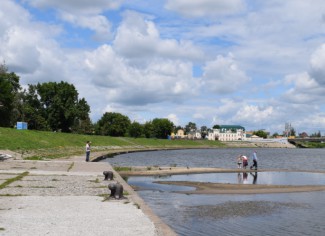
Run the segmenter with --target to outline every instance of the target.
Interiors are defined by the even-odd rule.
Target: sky
[[[65,81],[74,85],[79,93],[79,98],[85,98],[91,108],[91,118],[94,123],[106,112],[117,112],[127,116],[133,121],[144,123],[155,118],[168,118],[176,125],[184,126],[190,122],[196,123],[197,127],[206,126],[210,128],[214,125],[242,125],[248,130],[264,129],[272,134],[276,132],[281,133],[285,130],[285,123],[290,123],[297,133],[306,132],[310,134],[320,131],[325,136],[325,5],[323,0],[267,0],[150,0],[1,0],[0,13],[0,62],[5,62],[9,70],[20,76],[20,83],[26,88],[28,84]]]

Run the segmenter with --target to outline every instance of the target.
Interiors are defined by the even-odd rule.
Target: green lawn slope
[[[111,153],[125,150],[128,151],[159,149],[192,148],[215,148],[224,146],[220,142],[204,140],[174,140],[152,139],[140,138],[118,137],[101,136],[93,135],[85,135],[62,133],[27,130],[18,130],[10,128],[0,128],[0,150],[9,150],[21,153],[23,158],[35,159],[54,158],[75,155],[79,155],[84,153],[85,142],[89,140],[92,142],[92,150],[94,151]]]

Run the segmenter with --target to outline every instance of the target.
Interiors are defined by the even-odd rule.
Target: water
[[[191,187],[177,186],[152,183],[159,180],[178,181],[182,180],[206,182],[227,183],[254,184],[254,177],[249,173],[244,183],[243,173],[213,173],[209,174],[175,175],[161,177],[129,177],[128,184],[139,186],[141,190],[137,192],[161,219],[172,228],[177,234],[186,236],[243,235],[325,235],[325,208],[325,191],[300,193],[262,194],[253,194],[249,195],[241,194],[232,195],[228,194],[202,195],[194,194],[189,195],[175,192],[193,190]],[[259,172],[255,180],[255,184],[314,185],[324,185],[325,179],[324,174],[300,172],[296,170],[312,170],[325,171],[325,149],[256,149],[259,159],[259,168],[268,169],[284,169],[291,170],[295,172]],[[236,167],[236,157],[240,154],[249,155],[255,150],[251,149],[210,149],[206,150],[188,150],[145,152],[120,155],[107,161],[116,166],[168,166],[175,165],[179,166],[232,168]]]
[[[161,166],[196,167],[207,167],[230,168],[236,168],[236,157],[241,154],[247,155],[249,158],[255,149],[257,152],[259,168],[268,169],[308,170],[325,170],[325,149],[287,149],[265,148],[252,149],[246,148],[241,148],[231,149],[226,149],[199,149],[181,150],[161,151],[147,152],[131,153],[119,155],[113,158],[106,159],[112,166]],[[249,161],[251,164],[251,157]]]
[[[178,175],[158,176],[132,176],[128,178],[128,183],[148,189],[148,188],[153,189],[170,188],[172,187],[166,187],[156,183],[160,181],[184,181],[203,182],[231,184],[255,184],[278,185],[325,185],[325,174],[321,173],[290,172],[252,172],[250,173],[213,173],[191,174]],[[170,189],[172,191],[176,190]]]

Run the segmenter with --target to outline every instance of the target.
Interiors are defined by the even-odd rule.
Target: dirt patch
[[[310,206],[306,204],[291,203],[285,202],[258,201],[229,201],[224,203],[216,205],[191,206],[185,208],[185,212],[187,217],[192,217],[207,218],[218,219],[236,217],[246,217],[260,215],[268,215],[277,211],[289,209],[304,208],[309,208]]]

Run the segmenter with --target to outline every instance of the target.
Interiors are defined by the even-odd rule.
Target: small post
[[[116,184],[111,183],[111,184],[108,185],[108,187],[111,192],[110,197],[115,197],[116,188]]]
[[[112,183],[108,185],[109,190],[111,191],[110,196],[111,197],[115,198],[116,199],[122,199],[124,197],[123,194],[123,185],[122,185],[118,183],[114,184]]]
[[[111,171],[104,171],[103,174],[105,178],[103,179],[106,180],[113,180],[113,172]]]
[[[119,199],[123,198],[123,185],[122,185],[118,183],[116,185],[115,199]]]

